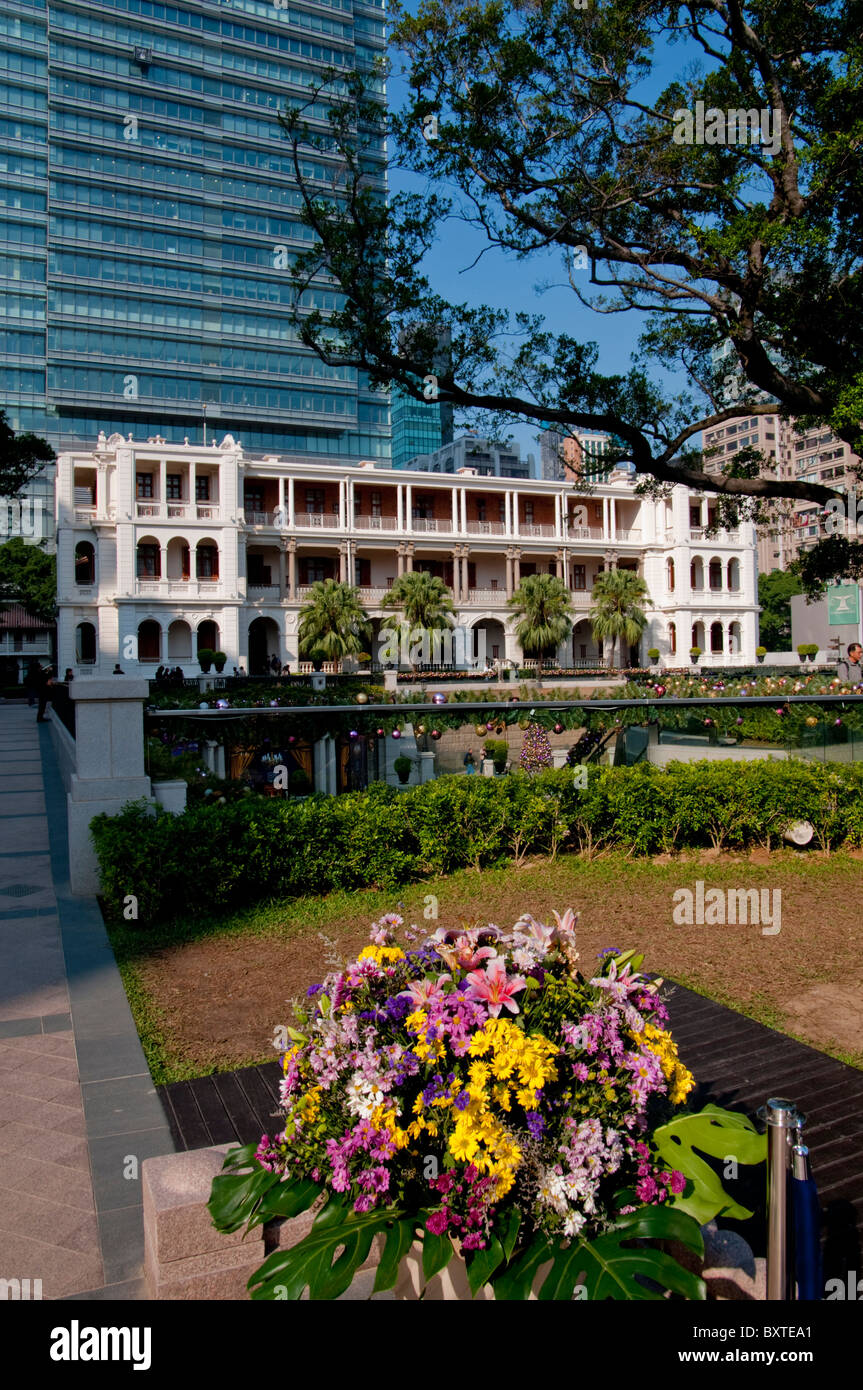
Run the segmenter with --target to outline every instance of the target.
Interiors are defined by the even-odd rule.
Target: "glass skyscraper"
[[[247,448],[390,460],[388,400],[352,368],[327,366],[299,343],[291,321],[290,254],[308,246],[311,234],[298,220],[301,198],[277,112],[308,99],[307,85],[325,69],[367,68],[385,49],[384,4],[366,0],[185,0],[173,6],[150,0],[0,0],[0,342],[0,400],[14,428],[44,433],[57,448],[94,444],[99,430],[193,442],[230,432]],[[326,195],[333,166],[309,149],[303,173]],[[304,305],[334,308],[339,302],[331,284],[321,282],[304,294]],[[326,131],[325,100],[305,111],[312,127]],[[381,193],[386,187],[383,144],[370,158],[379,164]]]

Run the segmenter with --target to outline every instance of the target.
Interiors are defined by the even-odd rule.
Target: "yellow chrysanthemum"
[[[390,963],[405,959],[404,951],[397,947],[382,947],[370,943],[360,953],[358,959],[370,958],[379,964]]]

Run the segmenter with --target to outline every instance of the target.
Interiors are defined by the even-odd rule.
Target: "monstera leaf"
[[[705,1282],[683,1268],[671,1255],[642,1243],[649,1240],[677,1240],[697,1254],[703,1254],[703,1242],[697,1223],[684,1213],[667,1206],[645,1206],[620,1218],[613,1227],[591,1242],[576,1240],[565,1247],[559,1242],[537,1241],[518,1261],[493,1281],[496,1300],[526,1300],[539,1269],[551,1260],[551,1268],[543,1280],[538,1295],[540,1301],[572,1300],[576,1285],[583,1287],[587,1300],[663,1300],[665,1289],[692,1301],[706,1298]],[[632,1249],[627,1242],[638,1242]]]
[[[223,1164],[223,1172],[213,1179],[208,1207],[213,1224],[222,1233],[233,1233],[245,1225],[247,1230],[276,1217],[293,1217],[308,1209],[321,1194],[321,1186],[305,1179],[286,1180],[278,1173],[264,1169],[255,1158],[256,1145],[251,1144],[231,1151]]]
[[[307,1287],[311,1300],[333,1300],[348,1289],[356,1273],[368,1258],[373,1239],[379,1235],[385,1236],[384,1247],[378,1267],[374,1288],[376,1292],[393,1286],[403,1257],[411,1247],[425,1214],[390,1208],[361,1214],[355,1213],[351,1202],[332,1195],[304,1239],[292,1248],[274,1252],[251,1277],[248,1284],[252,1300],[299,1300]]]
[[[759,1133],[745,1115],[707,1104],[699,1113],[683,1114],[653,1132],[653,1144],[666,1164],[681,1171],[693,1183],[693,1189],[673,1198],[675,1208],[692,1216],[701,1226],[721,1215],[737,1219],[746,1219],[753,1213],[739,1203],[726,1191],[714,1170],[697,1151],[722,1160],[734,1159],[745,1165],[758,1164],[766,1159],[766,1136]]]

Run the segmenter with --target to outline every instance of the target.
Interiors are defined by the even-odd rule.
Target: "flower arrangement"
[[[567,911],[550,926],[524,915],[508,933],[493,925],[440,929],[419,945],[397,945],[398,915],[383,916],[357,960],[310,989],[283,1057],[283,1130],[231,1154],[213,1187],[209,1211],[223,1232],[321,1206],[310,1233],[292,1249],[275,1251],[250,1280],[253,1298],[331,1297],[344,1291],[378,1235],[385,1238],[375,1288],[393,1287],[401,1260],[420,1239],[425,1278],[441,1270],[459,1248],[473,1293],[490,1281],[498,1298],[526,1298],[542,1261],[553,1261],[542,1296],[572,1299],[579,1274],[586,1271],[587,1297],[653,1298],[657,1284],[690,1298],[704,1298],[704,1283],[647,1242],[675,1239],[700,1252],[700,1227],[685,1205],[695,1197],[699,1219],[736,1207],[711,1171],[707,1185],[719,1204],[697,1191],[705,1166],[700,1158],[688,1174],[685,1121],[700,1125],[700,1148],[727,1156],[742,1133],[751,1150],[763,1141],[741,1117],[678,1115],[673,1140],[656,1124],[683,1104],[695,1081],[679,1059],[657,983],[638,973],[642,958],[631,951],[607,950],[595,971],[579,972],[573,912]],[[637,1252],[621,1245],[638,1237]]]

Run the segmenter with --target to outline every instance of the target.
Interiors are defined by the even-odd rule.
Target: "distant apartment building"
[[[430,453],[418,455],[411,460],[410,468],[420,471],[453,474],[471,471],[481,476],[492,476],[516,478],[528,478],[536,476],[535,456],[530,452],[524,460],[518,443],[504,445],[471,435],[464,435]]]
[[[573,435],[564,435],[553,429],[546,429],[540,436],[541,477],[549,479],[561,480],[566,478],[592,483],[598,481],[607,475],[608,467],[603,465],[614,442],[608,433],[580,431]]]
[[[826,427],[812,429],[802,436],[794,430],[794,421],[783,422],[777,414],[744,417],[706,431],[703,436],[704,450],[717,451],[705,459],[705,471],[716,472],[740,449],[749,446],[759,449],[768,463],[768,475],[782,479],[820,483],[843,492],[860,489],[851,472],[860,459]],[[776,505],[774,522],[758,527],[758,567],[760,572],[786,568],[797,556],[827,534],[821,520],[823,510],[819,504],[782,498]]]
[[[297,663],[299,615],[316,580],[353,581],[374,626],[373,659],[380,656],[384,602],[398,575],[420,569],[439,576],[452,591],[458,625],[484,633],[485,651],[493,661],[521,661],[509,597],[528,574],[551,573],[563,578],[572,599],[574,630],[557,654],[561,665],[596,662],[603,656],[589,619],[596,574],[609,567],[629,568],[644,576],[652,601],[641,643],[627,655],[638,662],[656,645],[669,665],[688,664],[690,646],[701,647],[707,665],[752,662],[758,631],[753,527],[706,538],[712,505],[681,486],[659,501],[635,495],[634,480],[620,471],[583,496],[570,483],[467,472],[398,471],[336,458],[320,462],[247,452],[230,436],[209,447],[171,444],[160,438],[135,443],[116,433],[91,449],[60,454],[57,471],[59,666],[73,666],[77,675],[108,674],[118,660],[127,674],[148,674],[165,662],[197,674],[199,648],[224,650],[228,665],[262,674],[272,661]]]

